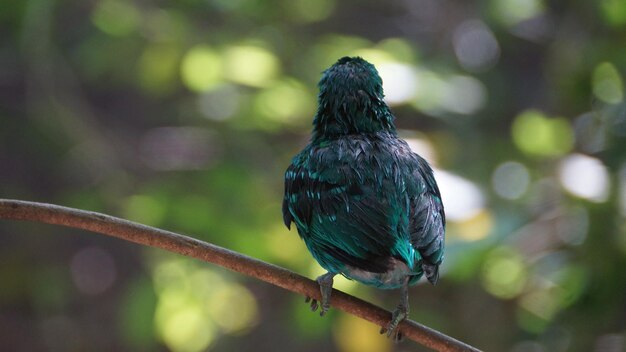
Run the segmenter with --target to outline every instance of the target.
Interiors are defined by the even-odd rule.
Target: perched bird
[[[383,99],[382,80],[374,66],[360,57],[343,57],[324,72],[319,84],[318,109],[314,119],[311,142],[292,161],[285,174],[285,191],[282,210],[285,224],[289,229],[294,222],[300,236],[315,259],[328,272],[317,278],[321,291],[320,314],[324,315],[328,309],[334,276],[338,274],[365,284],[385,289],[401,288],[402,297],[388,326],[380,331],[398,338],[397,325],[409,315],[408,288],[417,282],[423,274],[434,285],[438,279],[438,269],[443,260],[444,246],[445,216],[440,193],[429,164],[420,156],[412,152],[406,142],[398,138],[394,123],[394,117]],[[314,299],[310,305],[314,311],[318,309],[318,302]]]

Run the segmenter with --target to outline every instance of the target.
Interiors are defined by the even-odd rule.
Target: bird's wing
[[[324,163],[316,163],[306,149],[292,161],[293,162],[286,172],[285,179],[285,195],[283,203],[283,215],[285,223],[288,227],[294,222],[312,254],[323,266],[340,268],[344,264],[360,269],[372,272],[384,272],[389,270],[391,256],[398,256],[397,233],[402,221],[402,213],[407,214],[408,202],[400,206],[396,204],[395,197],[383,197],[386,188],[395,188],[393,180],[388,178],[372,176],[372,170],[377,170],[368,161],[367,153],[352,152],[340,153],[331,153],[327,156],[320,152],[315,156]],[[404,216],[405,229],[408,225],[408,217]],[[379,184],[374,180],[380,178]],[[338,156],[343,155],[343,160]]]
[[[434,178],[432,170],[426,161],[416,154],[417,167],[414,169],[412,181],[423,185],[417,194],[412,195],[411,200],[409,223],[410,239],[413,246],[419,253],[422,258],[422,266],[427,278],[431,283],[436,284],[438,277],[438,268],[443,259],[444,247],[445,221],[445,215],[440,193]]]

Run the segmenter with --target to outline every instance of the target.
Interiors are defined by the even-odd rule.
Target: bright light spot
[[[139,222],[147,225],[158,226],[162,221],[166,212],[166,205],[149,196],[143,195],[135,195],[126,199],[124,206],[124,213],[126,218],[130,220]]]
[[[598,159],[588,156],[580,154],[572,154],[562,160],[559,166],[559,177],[562,184],[566,190],[575,195],[595,202],[604,202],[608,198],[609,190],[609,181],[608,172],[604,164]]]
[[[341,314],[337,326],[333,331],[335,340],[340,351],[345,352],[387,352],[392,350],[391,340],[385,336],[374,332],[379,330],[379,326],[349,314]],[[351,338],[346,338],[348,336]]]
[[[193,263],[189,263],[189,266],[185,268],[184,278],[188,284],[187,288],[188,292],[192,294],[192,296],[202,302],[204,307],[206,308],[208,303],[207,299],[210,299],[213,294],[222,287],[226,287],[237,283],[230,282],[227,277],[223,277],[221,273],[209,268],[205,267],[201,264],[195,262]]]
[[[201,308],[196,304],[190,303],[181,305],[174,309],[170,309],[167,315],[163,314],[159,312],[163,298],[160,298],[159,304],[156,315],[161,317],[157,322],[157,329],[160,334],[163,341],[171,350],[178,352],[197,352],[205,350],[215,340],[216,334],[215,328],[206,318],[203,313]]]
[[[321,21],[327,18],[332,14],[335,7],[335,0],[319,0],[315,1],[303,0],[292,0],[287,3],[292,9],[292,16],[302,22],[308,23]]]
[[[445,92],[441,103],[446,110],[457,113],[469,115],[475,113],[485,105],[487,98],[486,88],[484,86],[480,81],[475,78],[468,76],[454,76],[447,80]]]
[[[473,183],[459,176],[436,168],[434,172],[442,196],[442,200],[445,207],[446,214],[446,218],[453,221],[462,221],[470,219],[478,214],[484,207],[484,198],[480,189]]]
[[[432,145],[427,139],[421,138],[409,137],[404,139],[410,147],[411,151],[419,155],[426,160],[432,165],[437,165],[437,160],[435,151]]]
[[[603,62],[594,69],[592,79],[592,83],[594,95],[604,102],[612,104],[616,104],[622,101],[624,92],[623,91],[623,83],[618,70],[616,69],[614,65],[608,62]]]
[[[241,94],[235,85],[229,84],[224,84],[204,94],[198,96],[198,106],[201,113],[206,117],[212,120],[221,121],[228,119],[237,113],[241,99]]]
[[[519,199],[527,190],[530,183],[530,175],[527,167],[518,162],[509,161],[501,164],[496,168],[492,176],[492,184],[495,191],[501,197],[508,199]]]
[[[433,112],[440,111],[441,103],[445,96],[448,88],[447,82],[436,73],[428,70],[419,70],[417,73],[417,91],[413,105],[418,109],[424,111]]]
[[[543,13],[545,7],[542,0],[492,0],[491,5],[492,9],[495,14],[496,18],[505,24],[513,26],[523,21],[528,20]]]
[[[385,100],[391,105],[395,105],[407,102],[414,97],[416,90],[416,80],[415,73],[412,67],[406,64],[394,63],[384,63],[377,67],[377,69],[383,81],[385,96]]]
[[[549,118],[539,111],[533,110],[527,110],[516,117],[512,127],[512,133],[514,142],[520,150],[530,155],[539,156],[557,156],[565,154],[573,148],[574,138],[572,128],[567,120],[562,118]]]
[[[468,219],[458,222],[450,223],[450,229],[454,228],[453,233],[457,234],[459,238],[465,241],[477,241],[486,238],[492,230],[494,223],[493,215],[488,210],[484,209],[474,216]]]
[[[152,277],[155,289],[158,296],[171,294],[169,292],[177,292],[189,290],[189,282],[188,278],[185,274],[190,267],[188,263],[183,260],[170,260],[160,262],[153,268]],[[178,300],[169,300],[168,303],[174,302],[174,301],[178,302]],[[184,296],[179,301],[184,301]],[[168,298],[176,297],[175,296],[170,297]]]
[[[161,127],[150,130],[141,138],[139,147],[141,159],[150,167],[156,170],[186,170],[201,169],[205,167],[217,156],[218,150],[213,135],[207,130],[195,127]]]
[[[70,268],[73,280],[77,288],[83,293],[93,295],[99,294],[107,290],[114,282],[117,276],[115,264],[113,259],[109,253],[98,247],[88,247],[81,250],[72,257]]]
[[[189,260],[174,259],[160,262],[155,265],[153,276],[155,289],[158,298],[155,316],[155,321],[157,333],[168,347],[174,351],[193,352],[204,350],[216,339],[220,331],[227,333],[237,333],[250,327],[256,322],[258,315],[257,303],[253,295],[242,285],[226,280],[217,273],[207,268]]]
[[[513,248],[501,247],[489,253],[484,263],[482,273],[483,284],[486,290],[495,296],[500,298],[507,299],[515,297],[521,293],[526,283],[527,275],[527,271],[522,257]]]
[[[473,72],[480,72],[488,70],[496,64],[499,58],[500,52],[499,45],[493,33],[483,22],[476,20],[470,20],[462,23],[454,30],[453,43],[455,53],[459,62],[464,69]]]
[[[193,48],[186,53],[181,64],[181,77],[183,82],[190,90],[198,92],[206,91],[216,86],[220,81],[222,66],[220,55],[209,47],[204,45],[200,45]]]
[[[95,26],[107,34],[115,36],[123,36],[131,33],[137,28],[141,19],[141,15],[138,9],[131,2],[112,0],[104,0],[99,2],[92,14],[91,19]]]
[[[278,76],[279,72],[280,63],[277,57],[270,51],[260,47],[254,46],[234,46],[226,50],[224,54],[224,75],[233,82],[256,87],[263,87],[269,85]]]
[[[207,299],[207,307],[209,315],[218,326],[226,333],[236,333],[248,329],[255,324],[258,316],[258,309],[256,301],[254,297],[247,288],[239,284],[231,283],[232,284],[216,287],[215,289]]]
[[[276,83],[260,92],[257,96],[255,102],[255,107],[258,112],[267,119],[282,122],[288,121],[297,118],[312,115],[314,112],[313,100],[303,83],[293,80],[285,80]]]

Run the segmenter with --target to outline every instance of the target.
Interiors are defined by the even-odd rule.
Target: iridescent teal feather
[[[431,169],[425,160],[411,151],[407,143],[398,138],[393,122],[394,118],[384,100],[382,81],[373,65],[360,58],[344,57],[323,73],[319,86],[319,105],[314,121],[312,140],[293,160],[285,175],[285,195],[283,203],[283,217],[287,227],[293,222],[312,255],[329,274],[319,278],[324,295],[324,284],[332,283],[332,276],[339,274],[364,283],[382,288],[406,287],[417,282],[424,273],[433,285],[438,280],[438,268],[443,259],[445,218],[440,194]],[[398,319],[392,329],[406,314]]]

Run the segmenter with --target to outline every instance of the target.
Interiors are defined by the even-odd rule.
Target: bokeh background
[[[290,234],[281,222],[282,177],[291,157],[307,143],[321,71],[344,55],[359,55],[377,65],[401,135],[435,166],[448,216],[447,253],[439,285],[420,284],[411,289],[411,318],[487,351],[626,351],[626,105],[624,101],[624,76],[626,68],[626,2],[619,0],[577,1],[517,0],[395,0],[391,1],[285,0],[74,1],[28,0],[0,2],[0,197],[47,202],[97,211],[190,235],[314,277],[322,272],[294,231]],[[411,342],[393,346],[373,325],[334,310],[324,319],[310,312],[299,295],[194,260],[81,231],[44,225],[2,221],[0,225],[0,349],[8,351],[334,351],[425,351]],[[335,286],[392,310],[400,293],[376,290],[342,279]]]

